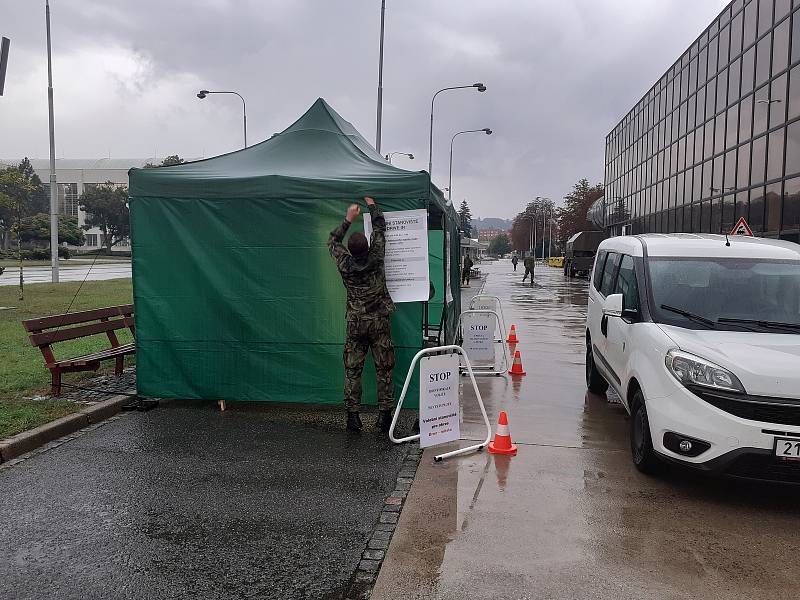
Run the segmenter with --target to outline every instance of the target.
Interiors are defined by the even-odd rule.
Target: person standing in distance
[[[516,272],[517,265],[518,263],[518,259],[517,255],[513,255],[512,259],[511,261],[513,266],[513,270]]]
[[[359,413],[362,394],[362,374],[367,352],[371,348],[376,371],[377,381],[378,416],[376,428],[386,433],[391,425],[394,396],[394,387],[392,374],[395,360],[390,318],[395,308],[387,288],[384,267],[386,222],[382,212],[371,197],[364,197],[370,212],[373,230],[369,244],[364,233],[355,232],[350,235],[346,249],[342,242],[353,220],[359,217],[362,209],[356,204],[351,205],[347,210],[344,222],[331,232],[328,241],[329,251],[336,263],[347,293],[346,317],[346,338],[343,355],[345,373],[344,400],[347,413],[346,427],[348,431],[357,432],[363,428]]]
[[[463,260],[462,277],[462,285],[469,286],[471,274],[471,270],[474,264],[471,258],[467,254]]]

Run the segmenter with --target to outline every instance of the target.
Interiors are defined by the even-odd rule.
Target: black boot
[[[390,428],[392,419],[392,412],[389,410],[379,410],[378,417],[376,423],[376,429],[382,432],[388,432]]]
[[[360,417],[358,412],[348,412],[347,415],[346,430],[352,432],[359,432],[362,430],[363,426],[361,422]]]

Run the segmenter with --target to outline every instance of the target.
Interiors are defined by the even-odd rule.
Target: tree
[[[511,243],[507,234],[501,233],[491,240],[489,246],[488,251],[490,254],[502,256],[511,252]]]
[[[602,182],[590,187],[587,178],[583,178],[573,185],[573,190],[564,197],[564,206],[558,212],[558,228],[560,241],[564,243],[577,232],[596,229],[587,219],[587,213],[593,202],[604,195],[604,191]]]
[[[34,170],[29,160],[26,156],[17,167],[17,169],[24,179],[31,184],[32,188],[28,200],[28,208],[32,214],[41,212],[46,213],[50,213],[50,200],[41,180]]]
[[[555,216],[558,212],[553,201],[548,198],[536,198],[526,206],[525,210],[517,215],[513,220],[511,232],[511,242],[514,250],[525,251],[531,249],[533,238],[536,237],[538,251],[541,253],[541,239],[549,235],[550,227],[542,227],[551,216]],[[534,222],[536,226],[536,232],[535,236],[532,229]],[[545,248],[549,242],[545,240]]]
[[[460,219],[460,227],[465,237],[469,238],[472,234],[472,225],[471,223],[472,219],[470,210],[467,201],[463,199],[458,212]]]
[[[20,224],[24,213],[27,208],[28,199],[33,191],[33,185],[17,170],[12,168],[0,173],[0,206],[5,212],[6,225],[17,238],[17,250],[20,270],[19,289],[19,300],[24,300],[24,281],[20,229]]]
[[[83,193],[79,201],[80,207],[86,214],[84,229],[88,230],[93,227],[99,228],[103,235],[102,243],[109,255],[114,246],[130,235],[130,224],[127,188],[114,186],[110,181],[90,188]]]
[[[168,166],[172,166],[182,164],[187,162],[178,155],[170,155],[163,159],[160,165],[149,162],[146,163],[143,168],[154,168]]]
[[[33,215],[21,218],[18,234],[22,242],[42,242],[49,245],[50,237],[50,215],[46,213],[38,213]],[[59,219],[59,227],[58,240],[59,244],[64,243],[76,246],[84,245],[85,237],[83,230],[79,227],[77,218],[61,215]]]

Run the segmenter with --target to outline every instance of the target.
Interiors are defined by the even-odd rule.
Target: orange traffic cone
[[[509,334],[507,338],[507,343],[515,344],[519,342],[516,331],[516,326],[512,323],[511,328]]]
[[[515,353],[513,363],[510,372],[511,375],[517,375],[521,376],[526,374],[523,368],[520,351],[518,349]]]
[[[508,425],[507,415],[505,411],[501,411],[499,415],[498,423],[494,441],[490,442],[488,449],[491,454],[516,455],[517,451],[517,447],[512,441]]]

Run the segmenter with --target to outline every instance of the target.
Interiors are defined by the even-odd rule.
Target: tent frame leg
[[[446,345],[421,350],[415,355],[410,365],[399,400],[395,409],[389,432],[389,437],[392,442],[397,444],[421,439],[419,434],[412,435],[400,438],[396,438],[394,434],[400,411],[408,390],[415,367],[421,357],[431,354],[445,354],[454,352],[460,354],[465,363],[487,431],[485,440],[481,443],[469,446],[435,456],[434,461],[439,462],[446,458],[474,451],[479,451],[488,446],[491,439],[491,427],[481,395],[468,357],[465,351],[459,345]]]
[[[226,409],[226,403],[224,399],[221,399],[217,401],[217,402],[220,412],[224,412]]]

